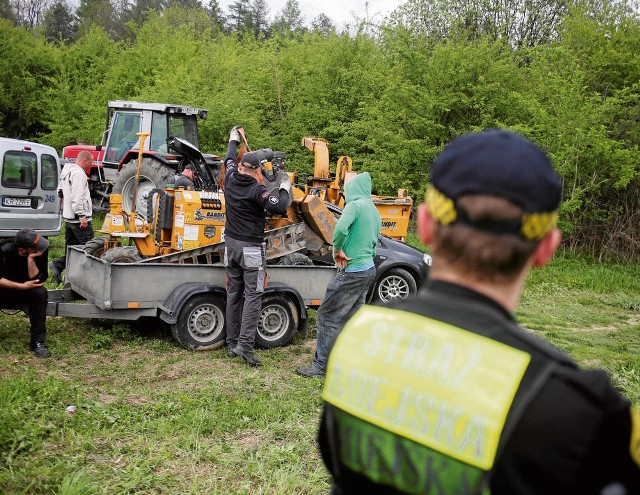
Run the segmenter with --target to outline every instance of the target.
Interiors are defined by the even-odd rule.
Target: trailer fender
[[[226,298],[226,290],[222,287],[210,284],[205,284],[194,282],[182,284],[175,289],[163,304],[159,304],[159,318],[168,324],[176,324],[181,309],[188,300],[195,295],[205,293],[219,294]],[[299,316],[298,327],[298,331],[307,331],[308,315],[307,310],[301,295],[296,289],[286,284],[274,282],[268,285],[266,289],[263,297],[269,294],[282,293],[286,294],[295,306]]]
[[[222,287],[203,283],[184,283],[174,290],[163,306],[159,304],[159,318],[169,324],[175,339],[182,347],[194,351],[216,349],[224,345],[226,336],[226,294]],[[263,305],[255,338],[255,346],[262,348],[277,347],[287,345],[300,328],[306,329],[307,314],[302,298],[298,292],[285,284],[274,284],[265,291],[262,299]]]
[[[226,290],[222,287],[210,284],[205,284],[197,282],[190,282],[178,286],[171,294],[164,303],[159,305],[159,318],[168,324],[173,324],[177,323],[178,316],[182,308],[189,299],[194,295],[207,293],[218,294],[226,299]]]

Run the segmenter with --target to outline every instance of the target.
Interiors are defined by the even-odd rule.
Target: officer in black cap
[[[225,242],[225,264],[227,276],[226,339],[229,357],[240,356],[251,366],[260,366],[260,362],[254,353],[255,336],[261,309],[261,302],[267,279],[264,234],[266,216],[265,212],[282,215],[286,214],[291,196],[291,184],[286,173],[282,172],[278,188],[271,193],[266,189],[259,156],[253,152],[243,153],[239,164],[236,160],[238,146],[243,140],[237,125],[231,131],[225,163],[224,190],[226,205],[226,216],[224,236]]]
[[[331,351],[323,392],[325,403],[319,435],[322,457],[333,477],[332,493],[439,494],[640,494],[640,415],[599,370],[582,370],[565,354],[522,329],[512,316],[530,269],[548,263],[562,239],[556,224],[562,184],[545,152],[521,135],[503,130],[491,130],[454,139],[434,161],[425,203],[419,206],[417,221],[420,239],[432,249],[433,264],[427,285],[416,297],[384,307],[363,307],[347,324]]]
[[[3,303],[27,308],[31,326],[30,348],[36,356],[45,358],[51,355],[45,343],[46,335],[46,312],[48,301],[48,295],[44,283],[48,276],[47,264],[49,241],[32,229],[25,228],[17,232],[13,242],[4,242],[0,248],[0,299]]]

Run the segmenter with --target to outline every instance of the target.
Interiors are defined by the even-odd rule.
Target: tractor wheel
[[[156,188],[163,189],[167,183],[171,181],[176,172],[170,167],[151,157],[145,157],[142,161],[135,200],[135,205],[136,217],[146,222],[147,221],[148,201],[149,194]],[[134,160],[125,164],[117,175],[114,182],[113,191],[122,195],[122,208],[126,213],[130,213],[133,209],[133,198],[136,187],[136,178],[138,163]]]
[[[392,268],[383,274],[376,284],[373,296],[373,301],[385,303],[392,301],[405,299],[411,295],[417,292],[417,286],[416,282],[410,273],[401,268]]]
[[[97,258],[101,258],[105,252],[105,241],[107,241],[107,237],[99,237],[91,240],[87,242],[84,246],[84,250],[86,254],[93,256]]]
[[[304,266],[313,265],[312,260],[307,256],[299,252],[295,252],[284,256],[278,261],[277,265],[292,266]]]
[[[256,346],[260,348],[265,348],[280,347],[289,344],[293,337],[298,325],[299,318],[297,308],[285,294],[273,294],[264,297],[255,340]]]
[[[225,342],[226,335],[225,316],[226,301],[222,296],[215,294],[200,294],[191,298],[181,309],[176,323],[171,325],[172,334],[175,340],[183,347],[190,350],[206,350],[220,348]]]
[[[143,260],[136,248],[131,246],[121,246],[109,250],[105,252],[101,257],[101,259],[108,263],[135,263]]]

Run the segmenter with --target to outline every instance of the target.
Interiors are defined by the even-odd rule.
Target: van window
[[[6,152],[4,156],[4,161],[2,169],[2,176],[1,181],[2,185],[8,188],[34,189],[37,179],[37,159],[35,154],[31,152],[11,150]]]
[[[45,154],[41,154],[41,174],[42,172],[41,188],[44,190],[53,190],[57,189],[58,182],[57,167],[57,161],[55,157],[51,155]]]

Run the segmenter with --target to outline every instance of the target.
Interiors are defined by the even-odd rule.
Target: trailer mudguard
[[[160,319],[169,324],[176,324],[180,311],[186,302],[194,295],[205,293],[220,294],[226,298],[226,290],[222,287],[211,284],[205,284],[198,282],[190,282],[179,285],[170,295],[164,303],[158,305]]]
[[[180,284],[171,294],[164,303],[158,306],[159,312],[159,318],[168,324],[175,324],[182,308],[191,297],[198,294],[208,293],[219,294],[226,298],[226,292],[225,288],[211,284],[205,284],[197,282]],[[279,293],[285,293],[295,305],[300,316],[299,320],[298,331],[306,331],[307,327],[308,317],[307,310],[302,297],[296,289],[286,284],[274,282],[266,286],[264,295]]]

